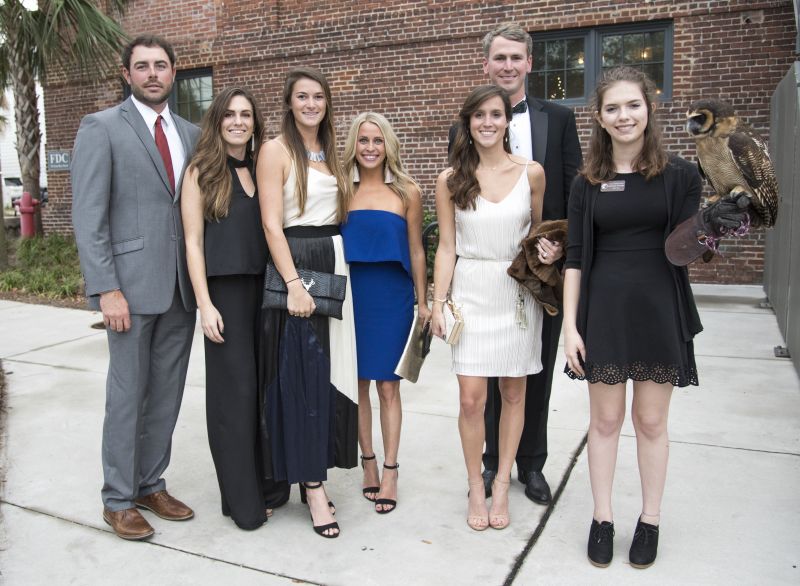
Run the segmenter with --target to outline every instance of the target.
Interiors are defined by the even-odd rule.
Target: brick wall
[[[481,68],[480,37],[498,23],[514,20],[532,32],[668,19],[674,21],[673,97],[659,111],[670,151],[692,159],[695,151],[683,128],[688,103],[699,97],[720,97],[731,102],[742,116],[768,138],[769,102],[773,89],[794,60],[795,27],[791,1],[674,1],[622,2],[599,0],[568,3],[557,0],[484,2],[416,0],[388,2],[241,0],[130,0],[122,22],[130,36],[153,31],[175,42],[179,69],[213,67],[215,89],[240,83],[257,93],[271,134],[276,134],[281,111],[280,96],[285,71],[296,64],[317,67],[327,75],[332,85],[337,128],[342,139],[354,114],[370,109],[386,114],[401,137],[406,164],[423,188],[427,209],[432,209],[434,177],[446,166],[447,131],[469,89],[485,81]],[[79,71],[50,75],[45,94],[49,149],[70,149],[81,116],[119,102],[123,94],[118,72],[110,72],[104,82],[80,80]],[[763,233],[757,231],[752,237],[727,243],[713,262],[693,265],[691,274],[696,282],[761,283],[763,274]],[[70,193],[67,172],[49,173],[50,203],[44,221],[50,230],[69,231]],[[586,107],[577,107],[579,131],[585,145],[589,116]]]

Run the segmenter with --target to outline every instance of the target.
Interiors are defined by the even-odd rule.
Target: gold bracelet
[[[433,298],[433,302],[438,302],[443,304],[447,302],[447,299],[441,299]]]

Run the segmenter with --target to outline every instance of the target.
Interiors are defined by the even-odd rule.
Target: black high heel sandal
[[[311,515],[310,506],[309,508],[309,512],[312,519],[312,526],[314,531],[319,535],[326,538],[337,538],[341,533],[338,522],[329,523],[324,525],[313,525],[313,515]],[[315,483],[300,483],[301,501],[302,503],[307,504],[307,496],[306,494],[307,490],[314,490],[322,487],[322,482]],[[331,534],[327,534],[324,532],[331,529],[336,529],[338,532]],[[331,504],[329,500],[329,507]]]
[[[395,510],[398,502],[394,499],[382,498],[377,499],[377,497],[375,501],[376,509],[376,513],[381,514],[386,514],[391,512]],[[388,465],[384,463],[383,466],[384,469],[394,470],[398,470],[399,466],[399,462],[394,465]],[[378,510],[377,505],[391,506],[391,508],[387,509]],[[399,477],[399,470],[398,475]]]
[[[371,502],[375,503],[376,496],[379,492],[380,488],[379,486],[369,486],[362,489],[362,493],[365,499],[369,500]],[[375,453],[371,456],[360,455],[362,471],[365,467],[364,462],[374,460],[376,459]]]
[[[302,504],[307,504],[306,488],[302,485],[305,483],[300,483],[299,488],[300,486],[300,496]],[[328,505],[330,509],[331,514],[335,516],[336,512],[336,508],[332,500],[328,500]],[[311,488],[313,489],[317,488],[316,486]]]

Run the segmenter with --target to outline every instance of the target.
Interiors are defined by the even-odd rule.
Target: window
[[[177,114],[198,125],[213,100],[212,69],[201,69],[199,70],[179,71],[176,76],[176,80],[170,99],[170,106]]]
[[[536,97],[550,99],[559,99],[580,98],[584,97],[585,71],[585,41],[583,37],[577,38],[564,38],[534,42],[532,71],[528,82],[529,86],[529,92]]]
[[[534,97],[551,100],[559,100],[575,104],[583,104],[603,71],[619,65],[627,65],[643,70],[655,81],[659,94],[666,99],[672,96],[672,22],[655,22],[648,23],[533,34],[533,68],[528,80],[528,93]]]

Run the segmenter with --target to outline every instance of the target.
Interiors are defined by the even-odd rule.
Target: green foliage
[[[119,52],[127,37],[119,22],[112,16],[106,15],[94,0],[48,0],[30,8],[21,0],[3,0],[0,5],[0,83],[4,86],[9,84],[8,74],[18,66],[40,79],[45,79],[48,71],[54,65],[66,70],[76,65],[86,74],[94,78],[116,65]],[[111,13],[122,14],[126,0],[112,0],[106,5]]]
[[[46,237],[9,241],[10,249],[16,249],[15,259],[8,270],[0,273],[0,291],[13,291],[40,295],[50,298],[67,298],[81,295],[83,283],[80,270],[77,250],[74,239],[55,234]]]
[[[427,273],[429,282],[433,282],[433,272],[435,255],[438,244],[438,228],[435,228],[429,233],[427,241],[426,258]],[[436,221],[436,217],[435,213],[425,209],[423,217],[423,232],[431,223]]]

